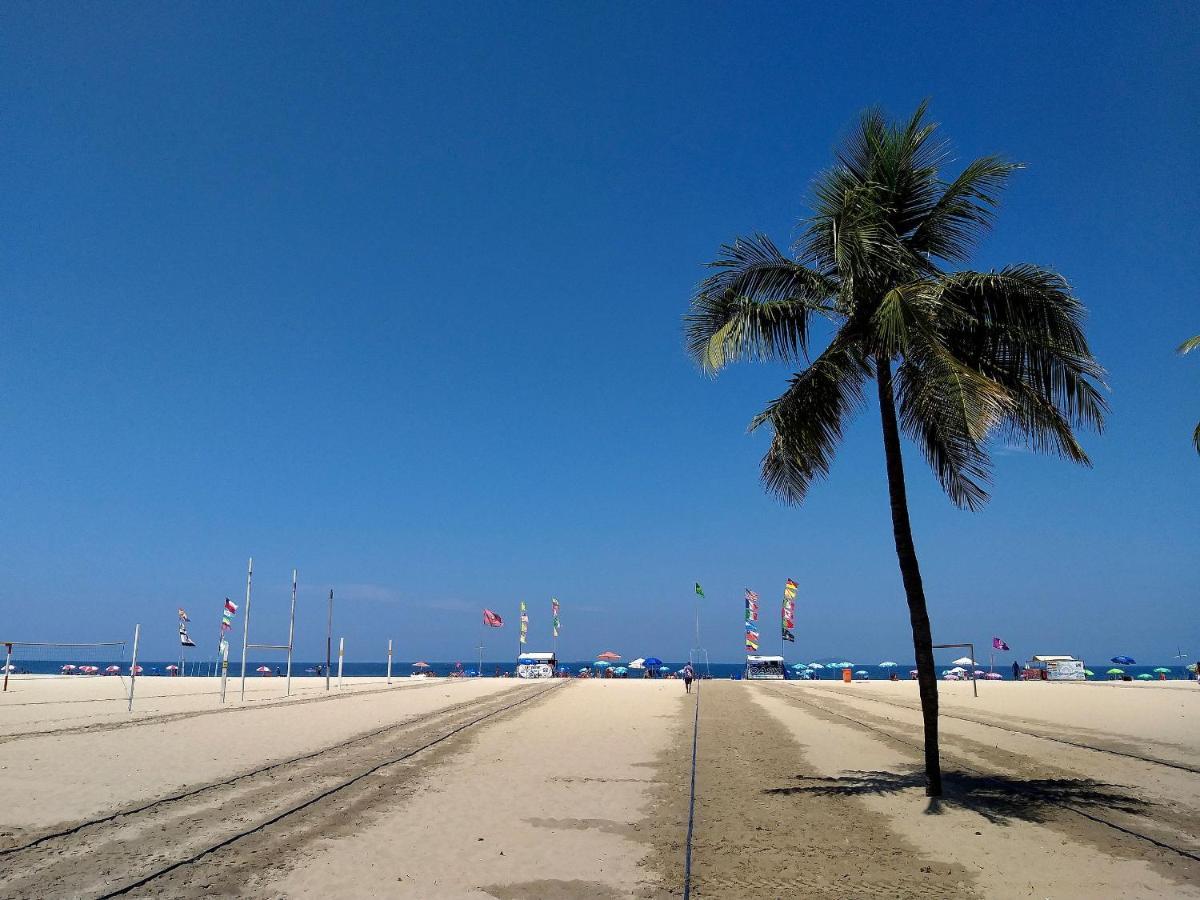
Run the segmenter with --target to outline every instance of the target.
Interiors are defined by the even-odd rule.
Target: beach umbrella
[[[86,665],[79,667],[79,670],[88,674],[91,674],[99,671],[96,666],[89,665]]]
[[[808,664],[808,668],[813,669],[819,670],[825,668],[825,666],[817,662],[812,662]]]
[[[893,668],[898,666],[897,662],[891,661],[886,661],[879,663],[879,667],[884,668]]]
[[[968,657],[962,657],[952,661],[954,665],[962,666],[969,665],[977,665],[977,663],[972,659]]]
[[[947,671],[954,674],[961,674],[967,671],[960,666],[956,666]]]
[[[918,670],[914,669],[910,670],[909,669],[909,674],[912,675],[916,675],[918,674]]]
[[[607,661],[601,660],[594,663],[594,668],[603,668],[610,667],[613,665]]]
[[[615,674],[627,674],[628,670],[626,666],[620,666],[613,669]]]
[[[598,660],[616,661],[622,659],[621,655],[611,651],[605,651],[597,656]]]
[[[120,671],[120,667],[116,665],[111,665],[104,670],[108,673],[117,673]]]
[[[645,668],[646,661],[642,658],[638,658],[628,663],[628,668],[640,669]]]
[[[72,664],[66,664],[61,667],[61,672],[70,672],[75,670],[76,666]]]
[[[431,667],[428,663],[423,661],[419,661],[412,664],[412,667],[422,669]]]
[[[1116,667],[1108,669],[1105,674],[1110,675],[1124,675],[1124,670]]]
[[[1085,669],[1084,672],[1085,676],[1089,677],[1094,676],[1095,673],[1091,670]]]
[[[1153,669],[1153,673],[1162,673],[1166,674],[1170,672],[1170,669],[1165,667],[1157,667]]]
[[[976,676],[982,676],[986,674],[981,670],[977,669],[975,670],[974,670],[972,674]]]
[[[1002,680],[1004,676],[1000,673],[996,672],[985,674],[984,678],[991,680]]]
[[[263,666],[258,667],[255,671],[259,673],[268,674],[272,671],[268,666],[263,665]]]
[[[472,677],[477,676],[478,673],[474,670],[466,670],[464,675]]]
[[[15,672],[17,667],[13,664],[7,664],[1,667],[0,666],[0,671],[11,672]]]
[[[857,675],[861,675],[865,676],[869,674],[866,670],[862,670],[860,669],[853,674]]]
[[[1136,676],[1137,679],[1142,680],[1149,680],[1153,679],[1153,675],[1149,673],[1143,673]]]
[[[663,667],[664,665],[663,661],[656,657],[645,658],[644,663],[645,667],[655,669]]]
[[[142,666],[139,665],[132,667],[131,671],[137,674],[141,674],[143,670]],[[98,671],[98,668],[94,666],[89,666],[88,669],[93,672]]]
[[[809,667],[802,663],[798,663],[790,667],[794,670],[798,671],[807,670]]]
[[[166,671],[179,671],[179,666],[172,664],[165,667]]]
[[[1111,662],[1121,665],[1135,665],[1137,661],[1132,658],[1127,656],[1116,656],[1111,658]]]

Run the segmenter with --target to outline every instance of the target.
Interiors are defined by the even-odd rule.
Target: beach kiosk
[[[1023,680],[1078,681],[1086,681],[1084,661],[1068,655],[1034,655],[1026,664],[1021,676]]]
[[[786,676],[783,656],[755,656],[747,655],[744,678],[748,680],[784,680]]]
[[[525,679],[544,678],[553,678],[557,667],[557,662],[554,652],[532,652],[523,654],[518,658],[517,677]]]

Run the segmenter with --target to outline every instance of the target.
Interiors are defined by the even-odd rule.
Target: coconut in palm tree
[[[773,437],[761,465],[765,489],[790,504],[801,504],[814,480],[826,476],[846,423],[872,382],[880,413],[895,546],[910,615],[924,723],[927,794],[938,797],[942,790],[938,751],[937,690],[930,621],[909,515],[900,435],[916,443],[952,503],[967,510],[978,510],[988,499],[991,441],[1000,436],[1087,466],[1089,459],[1074,433],[1079,426],[1101,430],[1106,407],[1102,394],[1102,370],[1090,351],[1083,331],[1084,308],[1061,275],[1035,264],[1017,264],[995,271],[951,270],[969,261],[977,241],[991,227],[1000,191],[1018,165],[994,155],[975,159],[953,178],[942,176],[949,152],[921,105],[907,122],[892,124],[878,111],[868,111],[814,188],[813,207],[791,256],[785,254],[761,234],[726,245],[693,298],[684,324],[689,352],[711,374],[735,360],[781,360],[798,366],[785,391],[752,420],[751,429],[768,427]],[[813,359],[810,338],[814,316],[835,325],[829,343]]]

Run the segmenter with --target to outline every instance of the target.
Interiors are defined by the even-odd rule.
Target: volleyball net
[[[71,678],[110,677],[122,694],[127,693],[125,680],[130,673],[125,641],[97,642],[60,642],[0,641],[0,652],[4,653],[3,674],[3,691],[8,691],[11,679],[31,680],[44,677]]]

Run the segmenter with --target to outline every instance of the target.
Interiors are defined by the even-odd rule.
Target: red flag
[[[486,625],[490,627],[500,627],[503,625],[503,621],[500,615],[488,609],[483,609],[483,620]]]

